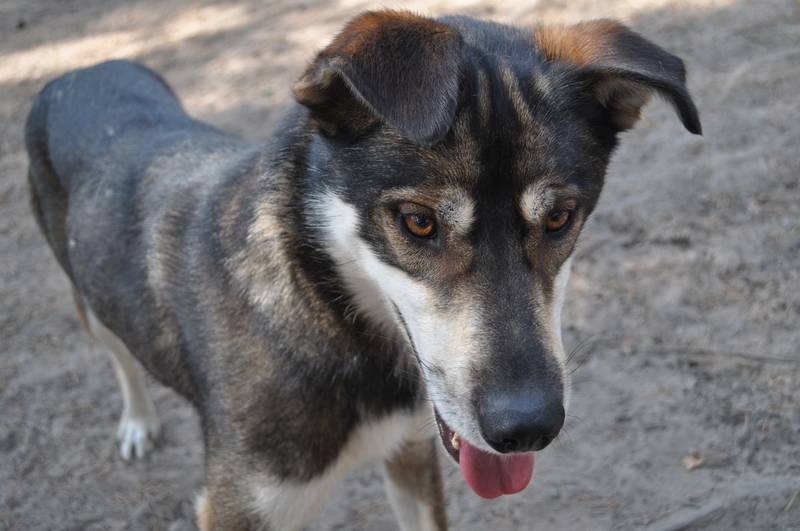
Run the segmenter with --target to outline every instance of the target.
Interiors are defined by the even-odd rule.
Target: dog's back
[[[192,217],[178,215],[193,211],[216,181],[225,177],[224,166],[234,167],[243,154],[251,152],[252,146],[241,139],[190,118],[166,83],[156,74],[140,65],[125,61],[112,61],[64,75],[48,84],[39,95],[27,120],[26,143],[31,163],[29,173],[33,211],[46,238],[79,295],[77,305],[88,302],[95,315],[125,343],[156,375],[184,374],[180,339],[162,332],[177,329],[179,324],[161,321],[160,331],[152,328],[154,320],[136,318],[144,313],[169,315],[153,281],[170,282],[172,257],[185,255],[180,234],[186,231]],[[175,235],[162,233],[159,221],[170,216]],[[191,397],[191,385],[177,382],[178,390]]]
[[[130,172],[123,167],[137,160],[128,156],[115,159],[116,168],[98,172],[96,167],[127,143],[140,134],[149,117],[153,120],[155,108],[176,120],[182,113],[179,104],[170,90],[155,74],[135,64],[123,61],[112,61],[87,69],[69,73],[47,84],[36,100],[27,120],[25,140],[31,163],[29,173],[33,209],[37,220],[61,265],[75,283],[69,258],[67,228],[68,203],[71,192],[100,177],[122,178]]]
[[[26,144],[31,163],[29,176],[35,215],[60,263],[75,282],[69,258],[67,228],[68,198],[89,188],[97,188],[100,181],[115,180],[117,185],[108,189],[114,193],[123,193],[127,186],[119,186],[120,181],[135,179],[158,153],[169,149],[169,136],[177,140],[188,132],[213,131],[209,127],[192,120],[185,114],[173,93],[158,75],[137,64],[125,61],[110,61],[90,68],[69,73],[47,84],[34,103],[26,125]],[[96,208],[112,208],[115,197],[96,198]]]

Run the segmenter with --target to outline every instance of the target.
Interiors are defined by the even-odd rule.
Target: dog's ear
[[[380,120],[397,128],[406,138],[428,147],[442,139],[449,129],[457,109],[459,92],[462,39],[455,29],[430,19],[405,12],[391,11],[366,12],[350,21],[327,48],[321,52],[293,88],[297,101],[309,108],[322,129],[330,135],[345,131],[356,132]]]
[[[570,26],[546,26],[538,28],[534,35],[540,52],[548,62],[570,64],[578,67],[577,75],[589,88],[593,96],[609,113],[611,124],[618,131],[629,129],[638,121],[641,109],[653,93],[663,96],[672,104],[686,129],[695,134],[701,134],[701,126],[696,108],[686,88],[686,74],[684,65],[681,59],[669,53],[616,21],[603,19],[581,23]]]

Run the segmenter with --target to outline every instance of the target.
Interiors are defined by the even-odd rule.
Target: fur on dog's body
[[[91,310],[157,379],[178,391],[200,410],[209,457],[208,470],[253,477],[254,492],[281,482],[304,484],[320,475],[335,462],[358,426],[392,415],[409,428],[402,438],[380,443],[389,451],[422,429],[406,420],[423,404],[415,368],[398,344],[368,333],[363,323],[342,317],[347,302],[322,298],[331,288],[319,284],[333,265],[308,247],[296,244],[291,229],[305,208],[293,188],[299,184],[290,156],[278,170],[264,158],[264,145],[255,145],[187,118],[163,82],[141,66],[114,61],[59,80],[45,88],[31,115],[28,131],[35,210],[60,263]],[[120,109],[119,118],[91,112],[91,108]],[[300,131],[287,131],[286,145],[296,145]],[[230,495],[239,503],[246,503],[247,492]],[[70,132],[64,139],[51,134],[59,131]],[[216,445],[225,448],[217,463]]]
[[[493,389],[533,390],[551,402],[567,402],[568,388],[559,323],[571,252],[581,225],[595,205],[617,133],[633,124],[650,91],[658,91],[674,103],[688,129],[700,132],[696,112],[685,90],[681,62],[615,23],[533,32],[457,17],[435,21],[403,13],[381,12],[357,17],[317,59],[294,89],[299,102],[271,144],[253,143],[189,118],[168,86],[153,72],[130,62],[113,61],[63,76],[43,89],[30,114],[26,136],[34,212],[52,249],[72,282],[91,331],[111,344],[121,382],[133,389],[126,401],[143,427],[126,451],[142,453],[152,417],[128,359],[132,354],[153,376],[191,401],[201,415],[206,451],[207,489],[197,508],[202,529],[294,529],[308,519],[340,477],[367,457],[385,458],[389,495],[404,529],[445,529],[446,522],[431,419],[430,401],[451,429],[484,453],[540,449],[552,434],[519,447],[498,449],[486,434]],[[396,226],[400,201],[430,206],[441,228],[435,243],[414,242]],[[539,236],[537,225],[563,198],[578,204],[565,237]],[[660,70],[630,51],[642,45]]]

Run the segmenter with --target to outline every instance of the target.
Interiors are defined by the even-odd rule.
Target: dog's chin
[[[465,480],[475,493],[484,498],[490,499],[509,494],[514,494],[525,489],[531,481],[533,473],[534,457],[533,452],[505,454],[491,453],[478,448],[462,437],[456,432],[443,420],[436,407],[434,407],[435,418],[443,446],[447,452],[459,465]]]

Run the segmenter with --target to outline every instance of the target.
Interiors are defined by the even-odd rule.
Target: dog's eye
[[[546,226],[547,232],[552,233],[562,230],[568,223],[572,215],[572,209],[561,209],[559,210],[554,210],[547,215],[546,222]]]
[[[413,213],[406,214],[402,214],[402,220],[407,230],[416,237],[429,239],[434,237],[436,233],[436,225],[433,219],[423,214]]]

